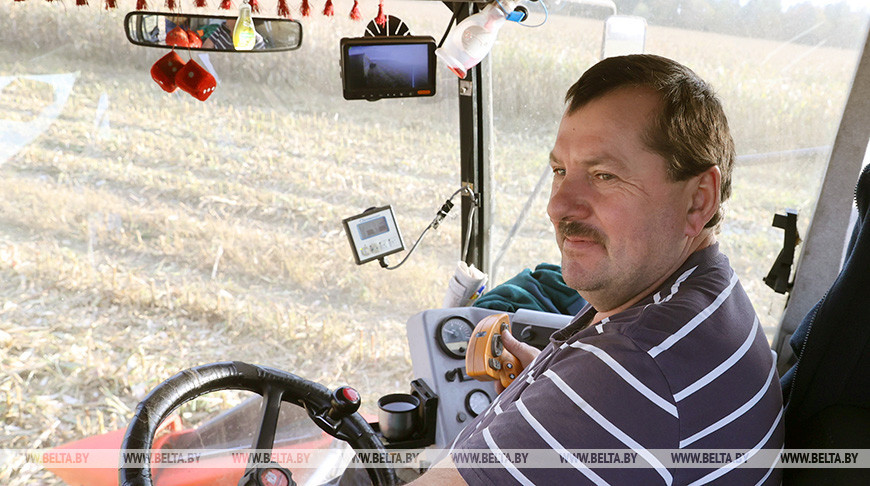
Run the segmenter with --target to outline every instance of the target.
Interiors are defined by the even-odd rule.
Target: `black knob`
[[[327,415],[334,420],[339,420],[354,413],[359,409],[361,401],[359,394],[356,390],[348,386],[343,386],[338,388],[332,393],[331,402],[331,407]]]
[[[461,368],[454,368],[456,369],[446,371],[445,374],[445,378],[448,382],[452,382],[457,378],[457,374],[461,372]]]

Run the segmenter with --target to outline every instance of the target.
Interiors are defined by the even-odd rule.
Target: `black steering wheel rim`
[[[150,449],[158,427],[178,406],[206,393],[221,390],[244,390],[264,395],[269,387],[278,387],[285,390],[281,400],[305,407],[309,412],[329,410],[331,391],[322,385],[276,369],[234,361],[208,364],[181,371],[156,387],[138,404],[133,418],[125,434],[121,447],[121,458],[125,456],[125,451]],[[355,450],[370,450],[386,454],[385,448],[370,425],[356,412],[341,419],[340,434]],[[119,471],[119,485],[124,486],[152,486],[150,459],[146,456],[146,462],[140,466],[132,467],[123,464]],[[392,486],[398,483],[394,470],[389,467],[366,468],[374,484],[384,486]]]

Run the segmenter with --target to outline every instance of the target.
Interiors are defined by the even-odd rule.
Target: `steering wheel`
[[[356,450],[369,450],[386,456],[386,449],[371,427],[356,411],[359,406],[359,397],[353,389],[342,387],[333,392],[322,385],[276,369],[239,362],[219,362],[187,369],[176,374],[159,385],[137,406],[134,417],[128,427],[121,446],[122,459],[126,451],[150,449],[156,431],[163,420],[178,406],[203,394],[220,390],[243,390],[257,393],[263,397],[263,410],[253,449],[271,451],[273,444],[281,403],[289,402],[305,408],[312,419],[320,428],[337,438],[346,441]],[[132,467],[123,463],[119,471],[119,485],[124,486],[152,486],[150,457],[146,456],[145,463]],[[383,463],[376,467],[367,467],[366,471],[374,484],[380,486],[392,486],[398,483],[395,471]],[[250,464],[240,484],[254,472]]]

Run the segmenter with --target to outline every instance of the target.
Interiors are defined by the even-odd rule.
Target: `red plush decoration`
[[[302,16],[306,17],[310,15],[310,10],[309,0],[302,0],[301,11]]]
[[[106,0],[105,5],[105,9],[108,10],[117,8],[117,4],[116,0]]]
[[[190,48],[198,48],[202,47],[202,39],[193,31],[190,30],[186,31]]]
[[[177,87],[175,80],[176,75],[185,65],[183,59],[173,49],[171,52],[160,59],[151,67],[151,75],[154,81],[164,90],[170,93],[175,91]]]
[[[190,47],[190,40],[188,34],[184,29],[179,26],[178,25],[166,34],[166,44],[172,46],[185,48]]]
[[[384,15],[383,6],[383,0],[379,0],[379,4],[378,14],[374,21],[380,26],[385,27],[387,20],[385,13]]]
[[[199,8],[207,7],[207,1],[205,0],[195,0],[195,6]]]
[[[323,14],[323,15],[328,16],[333,16],[334,14],[334,8],[332,0],[327,0],[324,7]]]
[[[77,6],[81,6],[88,5],[88,4],[87,0],[76,0],[76,4]]]
[[[288,18],[291,18],[291,13],[286,0],[278,0],[277,15]]]
[[[137,3],[135,9],[138,10],[147,10],[148,6],[146,0],[137,0]]]
[[[176,5],[175,0],[166,0],[165,5],[169,10],[174,10],[176,9]]]
[[[260,11],[258,0],[250,0],[250,6],[253,13],[259,13]]]
[[[232,5],[232,1],[230,0],[222,0],[221,4],[220,5],[220,9],[228,10],[231,9]]]
[[[358,21],[362,19],[361,13],[359,9],[358,0],[354,0],[354,3],[351,11],[349,15],[350,18],[355,21]]]
[[[187,92],[200,101],[205,101],[214,91],[216,87],[216,80],[208,71],[191,59],[176,75],[175,82],[178,87]]]

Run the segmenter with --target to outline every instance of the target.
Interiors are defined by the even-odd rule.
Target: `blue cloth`
[[[562,277],[561,266],[547,263],[540,263],[533,271],[525,269],[517,275],[492,289],[474,302],[473,306],[508,312],[515,312],[520,309],[525,309],[569,315],[575,315],[583,308],[586,302],[575,290],[567,286]]]

